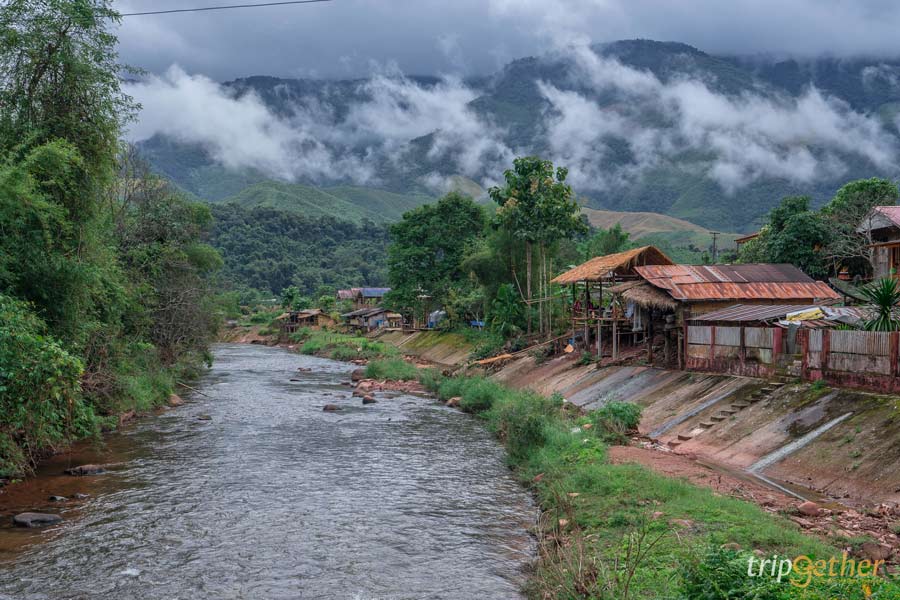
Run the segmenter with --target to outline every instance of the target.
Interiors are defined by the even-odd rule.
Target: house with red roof
[[[897,277],[900,272],[900,206],[875,206],[863,219],[857,228],[857,232],[867,236],[872,250],[872,262],[875,278],[891,276]]]

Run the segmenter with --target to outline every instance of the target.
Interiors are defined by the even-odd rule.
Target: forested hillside
[[[367,221],[358,224],[330,217],[315,217],[263,207],[249,209],[233,204],[212,205],[214,222],[209,241],[223,254],[224,264],[221,275],[228,286],[240,290],[248,289],[264,291],[276,295],[289,286],[297,286],[303,294],[311,295],[322,286],[336,288],[362,286],[380,286],[386,283],[386,248],[389,241],[387,227]]]
[[[350,201],[350,218],[373,217],[362,208],[396,219],[396,208],[408,200],[411,205],[447,191],[451,178],[462,175],[487,189],[515,156],[537,153],[569,168],[574,189],[592,208],[657,212],[683,218],[707,228],[743,232],[757,228],[765,214],[786,195],[807,194],[820,206],[847,180],[872,176],[897,177],[899,139],[896,120],[900,99],[900,62],[882,59],[837,60],[824,58],[805,61],[715,56],[681,43],[630,40],[512,61],[489,79],[459,80],[392,75],[345,81],[252,77],[225,83],[208,101],[229,103],[237,114],[249,102],[255,111],[268,110],[264,125],[272,132],[257,152],[228,150],[208,129],[194,131],[189,122],[176,131],[153,123],[145,124],[141,149],[156,168],[186,190],[210,201],[233,197],[246,204],[308,207],[313,190],[270,181],[288,180],[321,189],[339,201],[317,202],[342,209]],[[170,79],[143,84],[178,95],[189,76],[175,73]],[[347,184],[357,198],[364,189],[393,191],[389,203],[372,197],[357,201],[339,187]],[[130,89],[140,98],[144,87],[137,85]]]

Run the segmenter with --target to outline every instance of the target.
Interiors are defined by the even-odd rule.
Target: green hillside
[[[307,185],[274,181],[265,181],[251,185],[234,195],[224,199],[222,203],[234,203],[246,208],[265,207],[300,214],[311,218],[329,217],[358,223],[367,220],[377,223],[397,221],[406,212],[432,200],[430,196],[416,193],[400,194],[378,189],[349,186],[339,186],[327,188],[318,188]]]

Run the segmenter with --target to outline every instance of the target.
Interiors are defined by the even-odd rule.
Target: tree
[[[281,305],[283,308],[291,310],[301,296],[301,292],[297,286],[288,286],[281,291]]]
[[[877,178],[869,178],[850,182],[841,187],[832,199],[821,210],[830,231],[829,242],[825,250],[833,271],[838,271],[844,265],[856,274],[866,275],[874,269],[873,261],[874,257],[870,228],[865,227],[863,232],[856,231],[873,207],[881,205],[897,205],[899,192],[896,184],[888,180]]]
[[[403,311],[411,311],[415,314],[425,311],[431,299],[443,304],[449,300],[451,289],[468,286],[468,278],[463,266],[463,260],[469,247],[484,235],[486,220],[485,211],[470,198],[452,191],[433,205],[425,205],[404,214],[402,220],[390,227],[391,243],[388,249],[389,281],[392,289],[385,300],[387,304]]]
[[[108,29],[110,25],[118,23],[120,18],[109,0],[7,0],[0,12],[0,139],[6,149],[17,145],[26,150],[59,138],[69,141],[84,160],[84,168],[102,184],[114,169],[121,126],[133,117],[137,105],[120,88],[120,73],[127,68],[117,63],[116,38]]]
[[[620,224],[617,223],[608,229],[602,229],[597,232],[580,245],[580,248],[583,260],[589,260],[590,258],[612,254],[624,251],[634,247],[634,245],[630,240],[630,234],[622,229]]]
[[[806,196],[792,196],[784,198],[770,213],[768,224],[762,228],[758,237],[750,243],[741,248],[740,258],[741,262],[764,262],[793,264],[812,277],[826,276],[828,271],[823,251],[830,239],[831,232],[822,216],[809,208],[810,199]]]
[[[571,238],[575,233],[584,231],[586,227],[580,216],[580,205],[574,200],[572,188],[565,183],[568,171],[565,167],[554,168],[552,162],[533,156],[514,159],[513,169],[504,172],[505,185],[492,187],[488,194],[499,206],[495,219],[497,224],[507,230],[525,245],[526,271],[526,285],[525,296],[528,306],[528,333],[531,333],[531,309],[533,294],[532,276],[533,246],[538,245],[540,263],[538,299],[540,331],[544,333],[545,327],[543,305],[549,294],[549,274],[553,269],[547,265],[547,247],[558,240]],[[547,329],[551,319],[548,312]]]

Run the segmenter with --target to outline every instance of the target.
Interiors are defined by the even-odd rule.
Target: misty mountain
[[[573,48],[512,61],[492,77],[472,79],[412,77],[389,71],[361,80],[309,80],[251,77],[221,84],[174,69],[130,88],[145,109],[134,135],[151,164],[189,192],[215,202],[234,197],[244,205],[291,206],[285,186],[346,187],[391,192],[371,210],[392,215],[470,179],[484,188],[498,181],[515,156],[537,153],[570,168],[570,182],[588,206],[601,209],[657,212],[683,218],[706,227],[746,232],[786,194],[808,194],[821,204],[846,180],[872,176],[897,177],[900,153],[897,118],[900,107],[900,60],[868,59],[775,60],[771,58],[715,56],[681,43],[634,40]]]

